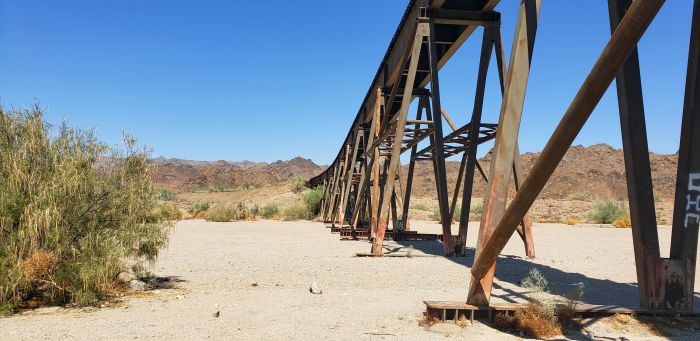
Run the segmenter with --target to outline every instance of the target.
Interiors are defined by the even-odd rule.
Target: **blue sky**
[[[117,145],[124,130],[153,148],[153,155],[203,160],[241,160],[268,161],[303,156],[322,164],[332,162],[362,101],[406,5],[406,0],[309,1],[302,3],[278,0],[261,3],[257,1],[70,1],[0,0],[0,102],[6,107],[22,108],[38,103],[47,109],[47,119],[54,124],[66,119],[70,124],[85,128],[95,128],[100,139]],[[540,151],[609,38],[607,1],[543,1],[520,137],[521,151]],[[687,61],[692,0],[669,0],[639,45],[650,148],[659,153],[674,153],[677,149]],[[466,123],[471,111],[481,35],[479,30],[441,72],[442,105],[460,125]],[[586,145],[602,142],[621,147],[616,98],[612,85],[575,143]],[[501,101],[495,69],[491,68],[485,106],[485,121],[496,122]],[[517,0],[503,0],[497,9],[503,13],[503,34],[508,55],[514,28]]]

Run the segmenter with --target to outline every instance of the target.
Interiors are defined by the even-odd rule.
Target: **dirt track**
[[[263,221],[232,223],[211,223],[195,220],[178,223],[169,246],[154,269],[158,275],[180,277],[179,289],[162,290],[151,296],[130,298],[116,307],[100,309],[42,309],[30,313],[0,319],[1,339],[124,339],[147,338],[180,339],[443,339],[447,336],[498,339],[516,339],[511,335],[502,333],[480,323],[463,329],[451,324],[438,325],[426,330],[418,326],[425,300],[465,300],[469,280],[467,264],[473,262],[473,248],[466,258],[447,258],[430,255],[441,253],[440,244],[426,242],[386,243],[392,249],[414,246],[414,258],[354,258],[352,254],[369,251],[369,243],[354,241],[341,241],[320,223]],[[585,286],[584,301],[588,303],[635,305],[637,296],[630,229],[541,225],[533,227],[538,258],[532,262],[523,258],[523,247],[518,239],[512,239],[498,264],[494,298],[507,301],[523,299],[523,290],[516,285],[534,265],[550,280],[550,290],[557,295],[568,292],[574,283],[583,282]],[[631,339],[648,338],[638,330],[617,330],[602,321],[589,321],[596,337],[618,337],[625,335]],[[671,229],[661,228],[662,256],[667,252]],[[423,232],[437,232],[439,226],[429,223],[416,223],[414,227]],[[317,281],[323,288],[323,295],[309,294],[309,283]],[[477,224],[471,224],[468,245],[475,245]],[[689,339],[693,339],[692,330],[678,331]],[[700,287],[700,282],[696,277],[696,288]]]

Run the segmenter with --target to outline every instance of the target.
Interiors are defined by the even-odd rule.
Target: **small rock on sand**
[[[128,284],[133,280],[135,279],[133,274],[126,272],[120,272],[117,277],[117,281],[120,283],[124,284]]]
[[[146,289],[146,285],[144,282],[137,280],[133,279],[135,280],[129,281],[131,290],[138,291],[145,291]]]
[[[310,284],[310,286],[309,291],[313,294],[322,294],[323,290],[320,285],[318,285],[315,281]]]

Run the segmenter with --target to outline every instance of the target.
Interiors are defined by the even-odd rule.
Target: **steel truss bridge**
[[[408,5],[385,55],[335,160],[323,173],[310,180],[311,186],[326,185],[321,207],[323,218],[333,229],[353,238],[366,236],[371,242],[371,254],[380,256],[384,238],[442,240],[445,255],[464,254],[470,209],[461,209],[457,234],[451,234],[451,219],[459,193],[462,208],[469,208],[475,173],[478,169],[487,183],[467,304],[488,307],[494,276],[496,259],[516,230],[524,242],[527,256],[535,256],[528,211],[612,81],[616,80],[639,294],[641,308],[655,310],[692,311],[700,208],[700,0],[694,0],[684,105],[682,120],[670,258],[661,258],[660,254],[637,48],[637,44],[665,1],[661,0],[608,0],[611,37],[527,177],[523,177],[517,141],[535,43],[541,0],[504,1],[504,5],[518,5],[517,22],[508,64],[505,59],[500,30],[501,16],[495,9],[500,0],[411,0]],[[472,113],[468,124],[458,128],[441,106],[439,71],[480,26],[483,30],[476,88]],[[415,164],[419,161],[430,161],[433,167],[443,235],[423,235],[410,230],[409,207]],[[481,122],[487,74],[492,55],[495,55],[502,97],[498,123]],[[461,155],[461,165],[453,196],[449,198],[445,158]],[[487,175],[477,162],[477,146],[494,139],[491,165]],[[400,155],[409,152],[410,156],[406,181],[402,182]],[[515,184],[516,196],[506,206],[508,187]],[[408,113],[413,101],[417,101],[417,112]],[[418,149],[419,143],[425,139],[428,147]],[[442,126],[446,121],[449,131]]]

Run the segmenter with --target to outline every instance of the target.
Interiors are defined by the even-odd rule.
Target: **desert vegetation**
[[[589,215],[589,220],[595,223],[610,224],[615,223],[615,226],[622,227],[627,227],[631,224],[626,224],[629,220],[629,212],[627,206],[622,202],[611,201],[601,201],[595,203]]]
[[[254,220],[259,218],[291,221],[298,220],[312,220],[318,217],[320,213],[320,203],[325,189],[324,185],[313,188],[307,188],[305,187],[297,192],[295,201],[290,206],[283,208],[274,203],[267,203],[261,206],[257,204],[252,204],[242,201],[213,204],[206,202],[198,202],[191,205],[189,209],[190,216],[194,218],[204,218],[210,221],[219,222],[228,222],[237,221]],[[299,181],[292,179],[290,183],[299,183]]]
[[[169,225],[168,220],[177,218],[179,210],[171,206],[161,206],[160,198],[168,194],[154,190],[150,179],[154,171],[146,149],[138,147],[134,138],[125,136],[123,149],[115,149],[99,141],[93,132],[70,127],[66,123],[55,128],[44,121],[42,110],[38,106],[27,110],[5,110],[0,107],[0,241],[0,313],[10,313],[28,300],[55,303],[93,304],[115,292],[118,274],[131,268],[142,270],[145,262],[153,261],[168,239]]]
[[[573,290],[565,296],[563,301],[551,299],[548,294],[548,281],[536,268],[532,268],[527,277],[522,280],[522,286],[530,291],[528,295],[528,303],[523,307],[517,309],[513,315],[503,314],[497,315],[494,320],[494,325],[499,329],[511,332],[518,332],[538,339],[554,337],[566,332],[566,330],[577,326],[575,309],[582,297],[584,288],[582,283],[574,284]]]

